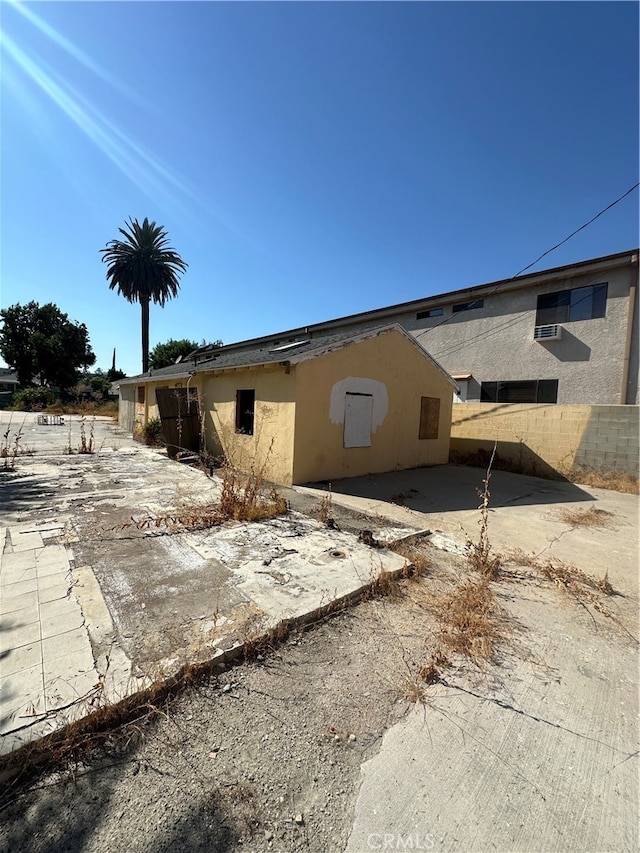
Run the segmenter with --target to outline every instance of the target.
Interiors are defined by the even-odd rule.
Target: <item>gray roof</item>
[[[397,324],[389,323],[382,326],[356,332],[348,329],[334,330],[324,335],[312,338],[308,335],[294,336],[293,340],[282,340],[282,335],[274,336],[256,346],[252,341],[242,342],[216,348],[203,348],[177,364],[118,381],[122,385],[144,381],[186,378],[206,371],[246,368],[271,364],[296,364],[319,356],[336,349],[394,330],[398,332],[414,346],[436,367],[453,386],[457,387],[451,377],[414,337]]]
[[[18,379],[16,371],[10,368],[6,367],[0,367],[0,381],[9,382],[13,381],[17,383]]]
[[[629,263],[637,263],[638,247],[627,251],[599,257],[496,281],[466,287],[413,300],[340,317],[305,326],[228,345],[230,347],[246,348],[251,345],[257,347],[278,339],[285,340],[298,336],[314,337],[327,335],[341,328],[351,328],[355,325],[372,322],[382,324],[393,323],[395,317],[406,313],[449,304],[464,299],[486,297],[497,291],[518,290],[529,288],[553,280],[576,276],[594,270],[603,270]],[[199,348],[195,353],[205,353],[215,349],[211,344]]]

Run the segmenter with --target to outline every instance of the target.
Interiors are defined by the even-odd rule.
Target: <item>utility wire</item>
[[[510,278],[500,282],[483,296],[492,296],[497,290],[513,281],[537,263],[543,258],[567,242],[574,236],[587,227],[595,221],[606,212],[612,208],[640,186],[640,181],[630,188],[624,193],[600,211],[588,221],[575,230],[561,241],[543,253],[537,258]],[[455,316],[453,313],[439,322],[424,330],[424,335],[450,321]],[[471,290],[477,289],[477,286],[468,289]]]
[[[557,244],[543,253],[538,258],[518,272],[512,278],[516,278],[536,264],[543,258],[567,242],[574,236],[591,224],[640,186],[640,182],[638,182],[618,198],[598,213],[587,222],[582,225]]]
[[[467,338],[462,342],[457,342],[448,348],[430,352],[434,358],[439,359],[457,351],[461,351],[469,347],[475,341],[480,339],[485,340],[490,337],[501,332],[505,329],[524,321],[530,322],[531,314],[530,308],[519,313],[514,317],[510,317],[487,331],[482,331],[477,334]],[[602,281],[602,276],[598,276],[581,285],[580,288],[587,288]],[[584,296],[572,303],[572,307],[581,304],[592,295],[588,293]],[[419,340],[424,332],[428,331],[428,328],[420,331],[416,330],[414,333]]]

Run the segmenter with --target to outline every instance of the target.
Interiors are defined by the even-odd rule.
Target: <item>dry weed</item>
[[[407,561],[407,565],[403,573],[403,576],[421,577],[427,574],[430,568],[430,562],[424,547],[419,543],[402,540],[388,545],[389,549],[401,556]]]
[[[332,506],[332,499],[331,484],[329,482],[328,491],[320,500],[318,512],[318,518],[321,523],[327,524],[331,521],[333,521]]]
[[[483,577],[480,581],[468,580],[440,602],[444,612],[441,618],[440,638],[443,645],[448,652],[462,655],[478,665],[493,659],[497,644],[505,637],[499,622],[494,595],[487,578]]]
[[[490,492],[489,486],[492,468],[497,448],[497,440],[494,445],[493,452],[489,461],[483,483],[483,488],[476,490],[482,502],[478,508],[480,512],[480,518],[478,522],[480,528],[478,543],[468,542],[468,560],[471,567],[485,577],[493,578],[498,575],[500,568],[500,559],[496,556],[491,556],[491,545],[489,539],[488,531]]]
[[[624,493],[635,494],[640,494],[640,484],[638,476],[628,472],[622,472],[614,470],[595,469],[577,466],[562,471],[563,475],[572,482],[596,488],[612,490]]]
[[[612,525],[613,513],[593,507],[586,509],[563,509],[557,514],[559,519],[573,528],[582,527],[587,527],[610,528]]]

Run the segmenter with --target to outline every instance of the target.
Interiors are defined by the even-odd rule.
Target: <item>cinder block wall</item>
[[[499,456],[517,462],[524,462],[527,469],[566,471],[576,466],[625,472],[638,475],[639,465],[639,406],[619,405],[569,405],[470,403],[455,403],[452,413],[451,450],[453,456],[473,454],[480,450],[490,451],[497,439]]]

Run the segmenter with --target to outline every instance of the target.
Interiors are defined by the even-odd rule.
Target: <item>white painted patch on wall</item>
[[[348,377],[335,383],[330,393],[330,409],[329,416],[332,423],[337,424],[344,423],[345,413],[345,399],[347,393],[371,395],[373,399],[372,404],[371,429],[373,433],[383,422],[388,412],[388,395],[386,385],[376,380],[359,377]]]

